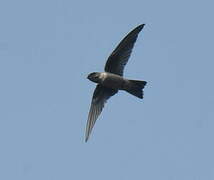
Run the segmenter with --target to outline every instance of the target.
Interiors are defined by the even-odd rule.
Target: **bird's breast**
[[[103,86],[113,89],[123,89],[124,84],[125,82],[124,78],[118,75],[110,73],[106,73],[106,71],[104,75],[103,74],[102,84]]]

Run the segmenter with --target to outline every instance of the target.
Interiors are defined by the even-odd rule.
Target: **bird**
[[[123,75],[124,68],[128,61],[132,52],[135,43],[137,39],[138,35],[145,25],[146,24],[141,24],[135,28],[125,36],[113,51],[108,58],[105,65],[104,72],[96,72],[90,73],[86,78],[97,84],[93,94],[87,122],[86,127],[85,142],[87,142],[91,133],[95,123],[101,113],[104,106],[108,99],[114,95],[120,90],[125,91],[143,100],[143,90],[147,82],[139,80],[132,80],[124,78]]]

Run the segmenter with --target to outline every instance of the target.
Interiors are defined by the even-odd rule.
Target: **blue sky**
[[[172,1],[168,0],[158,1],[121,1],[97,1],[39,0],[35,1],[23,0],[2,0],[0,4],[0,113],[0,179],[9,180],[56,180],[61,179],[128,180],[132,179],[163,180],[214,180],[214,146],[213,142],[214,132],[214,115],[213,54],[214,37],[213,6],[213,1]],[[108,56],[123,37],[136,26],[142,23],[146,24],[137,41],[133,53],[125,70],[125,76],[131,79],[139,79],[146,80],[148,84],[145,89],[145,98],[141,100],[124,92],[120,92],[109,100],[97,122],[88,143],[84,142],[85,127],[91,99],[95,85],[86,79],[88,73],[95,71],[102,71]]]

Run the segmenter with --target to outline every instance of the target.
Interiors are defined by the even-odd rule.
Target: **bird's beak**
[[[87,75],[87,79],[91,78],[90,77],[90,75]]]

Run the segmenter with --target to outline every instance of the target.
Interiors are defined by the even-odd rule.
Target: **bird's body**
[[[105,72],[93,72],[96,73],[98,77],[97,79],[93,79],[93,74],[89,74],[88,79],[105,87],[108,88],[116,90],[123,90],[128,91],[133,88],[136,84],[133,82],[140,82],[145,83],[145,81],[131,80],[125,78],[119,75],[111,73]]]
[[[122,77],[118,75],[112,73],[104,72],[100,74],[102,75],[100,76],[104,76],[103,77],[101,84],[106,87],[109,88],[115,89],[118,90],[122,90],[125,84],[126,81],[127,80]]]
[[[106,101],[120,90],[123,90],[139,98],[143,99],[143,89],[147,82],[138,80],[130,80],[123,77],[123,71],[126,64],[130,56],[139,32],[141,31],[145,24],[142,24],[137,27],[126,36],[119,44],[109,57],[106,63],[105,68],[105,72],[94,72],[89,74],[88,77],[89,80],[98,84],[94,92],[89,113],[86,130],[86,141],[87,141],[94,125],[103,108]]]
[[[103,85],[105,87],[118,90],[124,90],[124,87],[128,80],[127,80],[121,76],[120,76],[116,74],[106,72],[97,73],[99,74],[99,84]],[[89,79],[92,81],[94,80]]]

